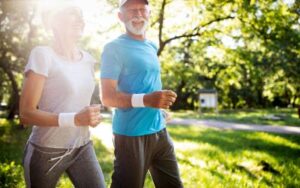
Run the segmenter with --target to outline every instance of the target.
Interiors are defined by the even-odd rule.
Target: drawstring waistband
[[[72,147],[73,148],[68,148],[64,154],[60,156],[51,158],[47,161],[51,162],[57,160],[53,166],[47,171],[46,175],[48,175],[62,160],[69,155],[74,151],[75,148],[76,150],[76,146],[79,140],[79,144],[81,141],[81,137],[80,137],[78,138],[77,138],[75,142]]]

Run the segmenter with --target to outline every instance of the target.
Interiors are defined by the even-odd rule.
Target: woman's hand
[[[101,114],[100,113],[100,109],[101,105],[100,104],[98,105],[94,105],[88,106],[83,109],[75,115],[75,125],[78,126],[88,126],[95,127],[101,122],[102,118]]]

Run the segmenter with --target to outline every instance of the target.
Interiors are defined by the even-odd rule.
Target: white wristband
[[[75,123],[75,114],[77,113],[60,113],[58,119],[59,128],[60,127],[72,127],[76,126]]]
[[[143,98],[145,94],[133,94],[131,98],[131,101],[132,107],[145,107],[143,100]]]

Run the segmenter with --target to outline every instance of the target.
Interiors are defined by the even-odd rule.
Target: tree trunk
[[[10,82],[11,82],[12,92],[10,97],[8,106],[9,106],[8,112],[7,119],[11,120],[15,118],[15,114],[16,116],[18,114],[19,98],[20,98],[19,94],[19,90],[17,82],[13,73],[11,69],[8,67],[3,66],[1,67],[5,73],[8,77]]]
[[[300,104],[298,107],[298,116],[300,120]]]
[[[18,114],[19,98],[20,98],[18,93],[15,93],[17,91],[14,91],[14,94],[11,97],[9,105],[9,109],[7,119],[10,120],[14,119],[17,114]]]

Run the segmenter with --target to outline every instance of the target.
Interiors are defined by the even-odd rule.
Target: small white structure
[[[217,112],[218,100],[218,95],[216,90],[214,89],[200,89],[199,92],[199,111],[201,114],[201,108],[215,108],[215,112]]]

